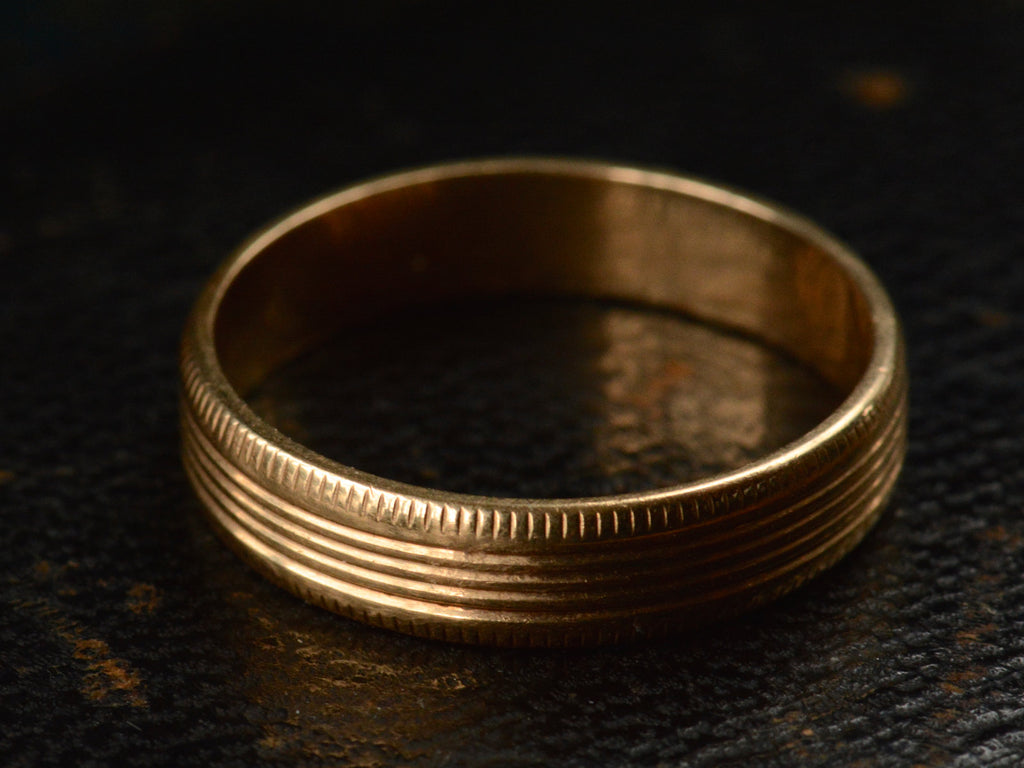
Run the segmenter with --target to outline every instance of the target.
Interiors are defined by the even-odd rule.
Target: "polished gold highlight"
[[[875,278],[847,249],[804,219],[746,196],[680,176],[583,161],[512,159],[449,164],[379,179],[321,199],[258,234],[229,259],[207,286],[189,319],[181,349],[184,464],[209,517],[225,540],[263,574],[306,599],[364,622],[437,639],[500,645],[596,644],[654,635],[729,616],[782,595],[836,561],[865,535],[888,501],[905,454],[907,385],[901,333],[891,304]],[[481,295],[580,295],[648,304],[752,335],[811,366],[846,395],[840,407],[811,432],[759,461],[697,482],[626,495],[564,499],[498,498],[452,493],[395,482],[328,460],[281,434],[258,417],[242,398],[276,367],[323,342],[343,326],[412,305]]]

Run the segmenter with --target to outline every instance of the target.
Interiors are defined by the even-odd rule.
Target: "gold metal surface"
[[[885,508],[905,454],[907,385],[901,332],[889,299],[867,268],[840,244],[808,222],[771,205],[691,179],[592,162],[516,159],[452,164],[386,177],[319,200],[260,233],[232,256],[210,282],[187,323],[182,349],[184,461],[193,484],[220,535],[260,572],[306,599],[362,621],[422,636],[465,642],[507,645],[593,644],[650,635],[728,616],[778,597],[835,562],[859,541]],[[846,396],[837,410],[810,432],[760,460],[702,480],[640,493],[569,499],[498,498],[446,492],[378,477],[327,459],[283,435],[260,418],[243,398],[275,368],[325,341],[344,326],[413,306],[471,297],[553,294],[593,297],[653,305],[753,336],[802,360]]]

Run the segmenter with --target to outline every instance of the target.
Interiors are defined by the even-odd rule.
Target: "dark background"
[[[1024,55],[1024,3],[845,3],[815,10],[786,3],[679,2],[670,9],[533,4],[231,2],[142,4],[45,0],[0,11],[0,599],[0,763],[7,765],[577,765],[582,766],[1019,765],[1024,755],[1024,440]],[[672,168],[746,188],[803,212],[849,241],[887,284],[906,324],[912,377],[911,444],[903,480],[891,509],[859,550],[818,581],[763,611],[710,630],[651,644],[583,652],[511,652],[448,646],[388,634],[315,610],[264,582],[226,551],[203,522],[177,461],[176,342],[190,302],[217,262],[252,228],[313,196],[366,176],[441,159],[511,153],[586,155]]]

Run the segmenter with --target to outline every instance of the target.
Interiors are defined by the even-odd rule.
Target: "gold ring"
[[[380,178],[318,200],[260,232],[229,258],[207,285],[187,322],[181,352],[183,453],[188,474],[210,520],[228,544],[268,578],[305,599],[362,622],[435,639],[498,645],[561,645],[605,643],[661,633],[730,616],[780,596],[832,564],[857,544],[882,513],[905,457],[907,380],[901,329],[886,292],[864,264],[817,226],[772,204],[682,176],[593,162],[543,159],[499,159],[448,164]],[[843,392],[842,404],[812,431],[757,461],[704,479],[642,493],[571,499],[502,498],[451,493],[389,480],[337,463],[293,441],[260,419],[243,398],[276,367],[327,340],[344,325],[417,303],[494,294],[515,295],[560,294],[620,300],[663,308],[745,334],[793,355]]]

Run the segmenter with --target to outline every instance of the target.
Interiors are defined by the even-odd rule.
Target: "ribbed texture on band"
[[[722,618],[778,597],[836,561],[862,538],[884,509],[903,461],[906,436],[906,375],[901,353],[871,406],[825,440],[753,482],[737,478],[705,487],[687,486],[628,497],[548,503],[442,495],[382,481],[378,484],[307,452],[289,453],[289,443],[259,435],[230,398],[210,383],[194,341],[187,333],[182,352],[182,429],[185,466],[206,511],[225,540],[266,576],[307,600],[371,624],[438,639],[502,645],[568,645],[613,642]]]

